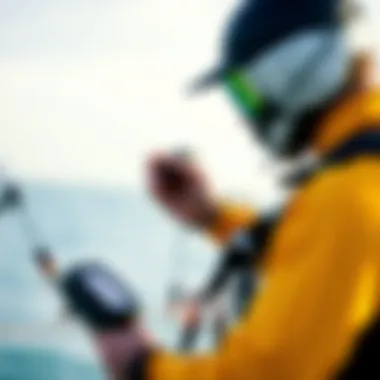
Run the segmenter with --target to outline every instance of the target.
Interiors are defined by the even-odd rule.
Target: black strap
[[[240,274],[251,268],[254,262],[260,260],[267,247],[267,242],[269,241],[277,223],[279,211],[262,217],[258,221],[238,232],[224,251],[220,262],[216,270],[207,285],[202,295],[202,299],[207,302],[218,295],[233,275]]]
[[[334,377],[334,380],[374,380],[380,379],[380,368],[379,364],[380,344],[380,318],[377,318],[368,328],[358,340],[356,349],[347,366],[340,371],[341,372]]]
[[[361,132],[356,135],[326,157],[323,161],[323,167],[329,166],[334,164],[341,163],[359,156],[370,155],[380,155],[380,129],[376,129],[370,128],[363,132]]]
[[[178,345],[178,350],[182,353],[186,353],[191,352],[192,348],[193,349],[197,342],[197,338],[198,338],[201,331],[202,326],[200,321],[193,321],[195,322],[189,325],[185,325],[183,329],[180,334],[180,337]]]
[[[124,372],[124,380],[147,380],[148,376],[149,361],[155,353],[154,350],[146,350],[141,353],[133,360],[131,364],[127,365]]]
[[[368,127],[363,132],[359,132],[350,139],[326,156],[317,164],[311,167],[306,167],[292,173],[284,178],[283,183],[286,186],[294,187],[304,184],[310,180],[323,169],[346,162],[347,162],[360,156],[371,155],[380,156],[380,128]]]

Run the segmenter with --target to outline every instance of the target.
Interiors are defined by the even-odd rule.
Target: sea
[[[40,275],[34,265],[31,253],[36,242],[48,245],[57,257],[63,271],[78,262],[93,259],[106,263],[119,275],[133,285],[143,305],[145,323],[165,348],[170,349],[175,347],[179,329],[178,320],[167,313],[165,306],[168,290],[177,283],[191,292],[201,286],[214,266],[217,258],[216,249],[204,237],[182,229],[177,225],[142,192],[128,188],[108,188],[97,186],[47,182],[27,182],[22,184],[27,208],[33,224],[26,224],[25,213],[21,210],[16,209],[0,215],[0,380],[105,380],[104,372],[91,344],[91,339],[76,320],[62,318],[63,307],[58,295]],[[206,322],[197,350],[207,350],[213,345]]]

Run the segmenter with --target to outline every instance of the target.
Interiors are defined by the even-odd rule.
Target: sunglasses
[[[224,87],[228,95],[243,114],[250,117],[250,118],[255,117],[253,118],[259,117],[261,111],[263,107],[263,100],[260,94],[244,76],[244,75],[239,72],[233,72],[226,76],[223,82]]]
[[[278,113],[278,107],[268,99],[263,96],[257,88],[246,78],[244,74],[238,71],[234,71],[226,76],[223,81],[223,87],[225,88],[226,92],[238,109],[244,116],[249,121],[260,124],[264,126],[274,118]]]

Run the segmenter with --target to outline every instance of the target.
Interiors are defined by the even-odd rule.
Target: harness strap
[[[331,153],[323,160],[322,167],[327,167],[339,163],[345,162],[351,159],[356,158],[359,156],[372,155],[380,155],[380,130],[371,128],[364,132],[360,132],[337,149]]]
[[[357,134],[329,154],[317,163],[310,166],[304,167],[286,176],[283,180],[283,185],[292,187],[304,184],[310,180],[322,170],[331,166],[347,162],[360,156],[372,155],[376,155],[380,156],[380,130],[377,128],[370,127],[365,131]]]

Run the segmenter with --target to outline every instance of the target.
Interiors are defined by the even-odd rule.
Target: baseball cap
[[[246,0],[236,9],[228,23],[222,41],[220,63],[210,70],[196,78],[190,85],[188,89],[190,94],[195,94],[211,88],[216,85],[221,83],[228,75],[245,66],[270,47],[286,38],[305,30],[339,28],[341,23],[339,0]]]

